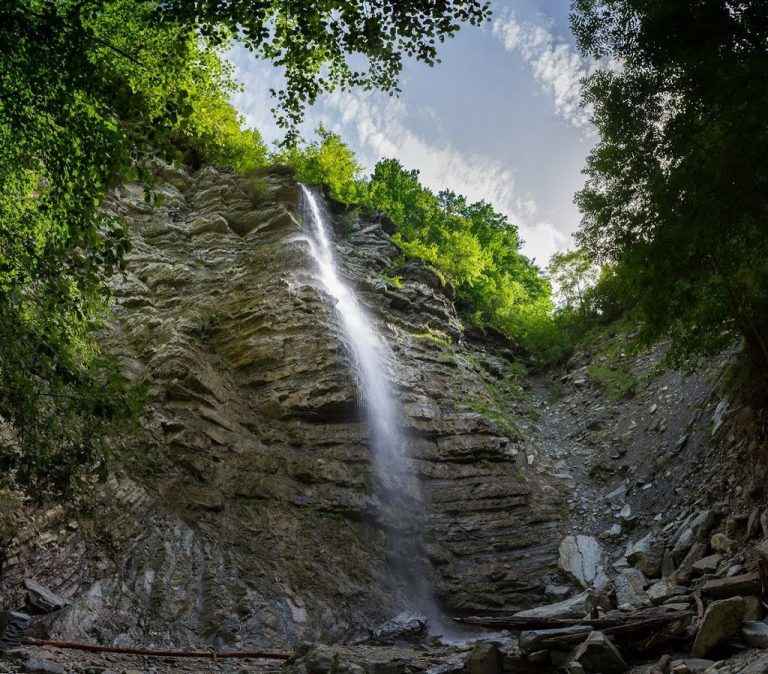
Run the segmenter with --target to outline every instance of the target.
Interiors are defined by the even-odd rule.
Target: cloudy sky
[[[586,112],[579,106],[579,80],[591,67],[577,55],[568,26],[568,0],[495,0],[493,21],[482,28],[467,27],[441,48],[442,62],[433,68],[414,63],[407,64],[402,77],[402,92],[398,99],[377,93],[352,92],[327,95],[307,113],[305,136],[321,122],[341,135],[368,170],[381,158],[397,157],[407,168],[419,169],[423,183],[435,190],[450,188],[474,200],[486,199],[518,225],[525,240],[524,251],[542,266],[555,250],[571,247],[571,236],[580,218],[572,201],[574,192],[582,185],[584,158],[596,140]],[[279,83],[279,74],[271,65],[254,61],[251,54],[237,47],[229,54],[245,89],[232,100],[251,126],[258,128],[270,143],[281,136],[268,112],[273,104],[267,91]]]

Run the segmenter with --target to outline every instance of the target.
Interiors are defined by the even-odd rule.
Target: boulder
[[[703,558],[694,563],[692,566],[693,571],[701,575],[715,572],[723,558],[721,554],[714,554]]]
[[[417,612],[409,611],[404,611],[391,620],[376,628],[373,633],[374,639],[378,641],[387,641],[397,639],[402,639],[410,641],[417,641],[426,636],[428,621],[427,617]]]
[[[672,547],[673,555],[677,558],[683,557],[696,540],[706,535],[709,531],[714,523],[715,516],[713,511],[709,510],[705,510],[698,513],[693,514],[686,518],[678,529],[672,540]]]
[[[651,602],[644,589],[647,582],[647,580],[642,572],[633,568],[622,570],[621,574],[614,579],[614,585],[616,596],[616,603],[619,608],[625,607],[626,608],[636,609],[650,606]]]
[[[741,627],[745,610],[744,600],[740,596],[711,602],[706,610],[700,627],[695,639],[691,654],[695,657],[704,657],[736,635]]]
[[[33,656],[27,659],[24,663],[24,671],[36,674],[66,674],[67,670],[65,666],[47,659]]]
[[[619,652],[607,636],[598,631],[592,631],[584,642],[571,653],[570,661],[579,663],[585,672],[591,672],[605,674],[621,674],[627,670],[627,666]]]
[[[59,610],[70,604],[71,602],[31,579],[24,579],[24,585],[27,590],[26,601],[27,606],[34,612],[49,613]]]
[[[426,670],[425,674],[452,674],[456,672],[466,671],[466,667],[467,665],[465,657],[458,656],[454,656],[445,661],[435,665]]]
[[[476,643],[472,650],[467,665],[469,674],[500,674],[502,667],[502,656],[498,648],[495,644],[486,642]]]
[[[625,556],[628,562],[649,578],[657,577],[660,571],[663,553],[663,547],[658,543],[654,533],[650,533],[635,543],[630,543],[626,549]]]
[[[7,651],[16,649],[21,647],[21,642],[28,627],[30,622],[30,616],[26,614],[18,612],[0,612],[0,653]]]
[[[647,591],[647,595],[653,605],[657,605],[662,604],[674,597],[687,594],[688,590],[684,587],[680,586],[670,578],[664,578],[652,584]]]
[[[720,553],[726,553],[732,549],[735,546],[736,542],[723,533],[716,533],[711,537],[710,544],[713,550]]]
[[[749,573],[718,579],[709,580],[702,585],[702,593],[708,597],[717,598],[725,598],[737,596],[752,595],[760,594],[762,586],[759,572],[754,571]]]
[[[768,623],[750,621],[742,623],[741,632],[741,636],[748,645],[754,648],[768,649]]]
[[[578,536],[566,536],[560,544],[558,567],[575,581],[581,588],[588,588],[594,581],[601,565],[602,555],[602,549],[599,542],[593,536],[576,535]]]

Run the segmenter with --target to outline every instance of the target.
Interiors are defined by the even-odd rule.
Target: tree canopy
[[[641,0],[576,0],[571,21],[582,51],[592,57],[610,60],[614,66],[595,73],[586,83],[586,100],[593,105],[600,141],[587,160],[587,185],[576,197],[584,218],[577,240],[595,260],[611,263],[626,293],[636,301],[646,341],[666,335],[673,339],[673,355],[679,363],[718,350],[739,335],[745,339],[753,364],[764,374],[768,369],[768,125],[768,5],[763,0],[700,0],[682,3]]]

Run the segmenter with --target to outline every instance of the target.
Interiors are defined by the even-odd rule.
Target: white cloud
[[[553,97],[556,110],[558,114],[576,127],[590,127],[591,110],[581,106],[581,80],[595,70],[595,64],[584,61],[570,44],[564,40],[555,36],[542,26],[529,22],[519,22],[513,14],[494,20],[493,27],[493,35],[502,42],[507,50],[519,53],[531,69],[535,78],[545,92]]]
[[[511,222],[519,226],[525,243],[524,252],[544,265],[551,254],[567,245],[568,237],[557,230],[553,224],[536,219],[537,205],[529,195],[522,197],[516,193],[514,172],[497,160],[476,154],[462,153],[448,143],[431,143],[407,126],[408,111],[406,105],[400,100],[371,93],[334,93],[327,98],[326,105],[338,112],[339,128],[348,139],[350,130],[356,137],[355,146],[365,150],[365,154],[377,159],[384,157],[398,158],[407,168],[418,168],[423,184],[434,190],[449,189],[464,195],[471,201],[485,200],[507,216]]]
[[[302,130],[306,137],[321,123],[342,136],[357,153],[359,161],[370,169],[380,158],[398,158],[408,169],[419,169],[422,183],[433,190],[449,189],[464,195],[471,201],[486,200],[519,227],[524,242],[523,251],[544,266],[552,253],[567,246],[570,238],[540,215],[537,203],[529,194],[519,195],[513,170],[497,159],[479,154],[461,152],[449,142],[429,139],[413,130],[411,124],[415,116],[432,120],[431,127],[440,137],[441,115],[426,104],[411,112],[402,100],[377,93],[355,92],[336,92],[322,97],[308,112]],[[234,49],[228,56],[237,67],[237,76],[245,83],[245,91],[232,97],[232,102],[245,117],[248,125],[257,128],[269,143],[283,136],[269,112],[274,103],[269,94],[269,88],[281,85],[279,72],[269,64],[255,62],[247,52]]]

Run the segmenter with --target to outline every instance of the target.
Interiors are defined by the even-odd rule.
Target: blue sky
[[[525,241],[523,250],[543,266],[554,251],[572,247],[571,234],[578,224],[579,214],[572,202],[574,193],[583,183],[582,169],[586,155],[596,140],[586,112],[579,104],[579,81],[593,66],[579,59],[568,26],[569,0],[495,0],[493,21],[480,29],[467,27],[441,48],[441,63],[432,68],[408,62],[402,75],[400,98],[358,91],[326,95],[306,114],[305,137],[320,123],[341,134],[368,170],[382,157],[396,157],[408,168],[420,169],[422,182],[434,190],[450,188],[474,200],[486,199],[518,225]],[[269,112],[273,104],[267,91],[280,83],[280,73],[269,64],[257,62],[250,53],[237,47],[228,54],[245,89],[232,99],[249,124],[259,129],[269,143],[281,137]]]

